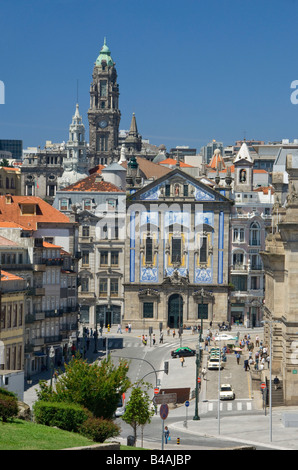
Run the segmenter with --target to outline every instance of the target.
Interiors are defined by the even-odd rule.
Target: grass
[[[17,419],[14,420],[6,423],[0,422],[0,450],[56,450],[74,447],[93,445],[96,443],[78,434],[65,431],[59,429],[38,424]]]
[[[84,437],[79,434],[65,431],[59,429],[38,424],[18,419],[13,419],[15,420],[5,423],[0,420],[0,450],[23,450],[27,451],[34,450],[59,450],[74,447],[88,446],[96,444],[95,442]],[[143,450],[145,449],[134,447],[124,446],[120,445],[120,450]]]

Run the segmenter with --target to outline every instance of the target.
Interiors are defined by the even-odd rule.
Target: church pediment
[[[176,168],[176,170],[141,189],[135,192],[132,197],[132,200],[153,201],[161,201],[163,202],[167,200],[188,202],[193,201],[203,202],[222,201],[227,201],[227,198],[205,184],[199,181],[180,170]]]

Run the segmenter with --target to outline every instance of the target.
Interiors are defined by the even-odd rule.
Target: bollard
[[[180,438],[177,438],[177,445],[181,444],[180,443]]]

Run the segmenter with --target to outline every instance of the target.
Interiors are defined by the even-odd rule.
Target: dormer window
[[[60,200],[60,210],[63,211],[67,211],[68,209],[68,199],[64,199],[66,198]]]

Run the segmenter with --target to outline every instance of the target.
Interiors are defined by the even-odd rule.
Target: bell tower
[[[119,126],[121,114],[119,108],[119,86],[117,83],[117,72],[105,39],[104,44],[94,65],[90,90],[90,107],[88,111],[89,129],[89,147],[91,163],[94,166],[98,164],[110,164],[114,159],[118,145]]]

